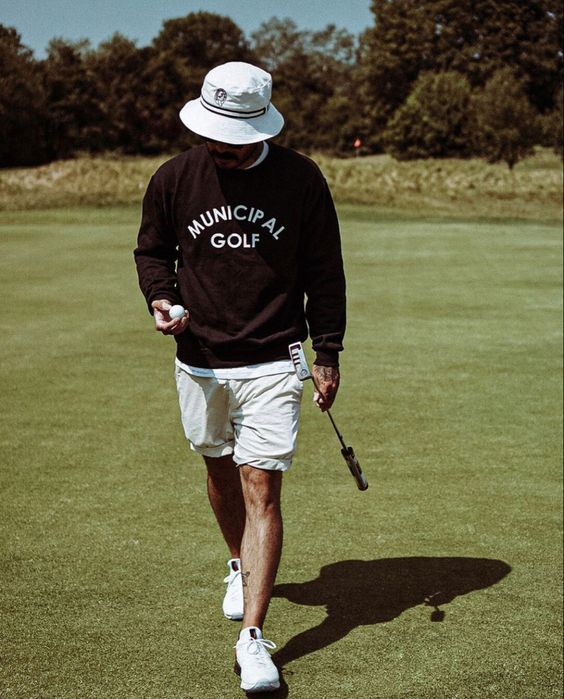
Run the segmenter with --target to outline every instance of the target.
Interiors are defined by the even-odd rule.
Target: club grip
[[[368,488],[368,483],[363,473],[357,458],[356,457],[353,448],[349,446],[340,450],[352,475],[356,482],[359,490],[363,491]]]

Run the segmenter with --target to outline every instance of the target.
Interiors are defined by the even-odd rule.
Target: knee
[[[266,471],[247,466],[240,467],[244,498],[248,515],[266,516],[280,513],[280,499],[282,476],[282,472],[276,471]]]

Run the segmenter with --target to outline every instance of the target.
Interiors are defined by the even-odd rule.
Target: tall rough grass
[[[546,149],[540,149],[534,156],[521,162],[512,172],[504,165],[490,165],[479,159],[462,160],[448,159],[399,162],[386,155],[363,157],[345,160],[319,155],[313,156],[323,171],[339,204],[364,204],[392,210],[415,211],[419,214],[438,214],[468,216],[558,219],[562,218],[562,164],[559,158]],[[61,161],[35,168],[11,169],[0,171],[0,210],[20,210],[65,207],[81,205],[100,206],[139,204],[151,174],[167,158],[163,156],[147,158],[104,156]]]
[[[0,210],[55,208],[79,205],[98,206],[105,206],[131,204],[140,202],[151,175],[167,157],[135,158],[128,158],[106,156],[102,157],[85,157],[69,160],[57,161],[40,167],[11,169],[0,171]]]
[[[534,156],[518,164],[512,172],[503,164],[489,164],[479,159],[459,160],[455,159],[425,160],[400,162],[386,155],[348,160],[337,160],[321,156],[316,159],[328,180],[336,200],[343,203],[370,204],[392,209],[413,210],[418,213],[459,215],[477,217],[511,217],[557,219],[562,217],[562,165],[560,159],[548,150],[540,149]]]

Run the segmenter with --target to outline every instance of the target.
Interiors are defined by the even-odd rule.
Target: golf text
[[[242,204],[233,205],[226,205],[203,212],[199,217],[194,219],[186,228],[195,240],[205,230],[221,222],[232,221],[245,221],[260,226],[261,230],[269,233],[277,241],[281,233],[285,230],[285,226],[281,225],[275,217],[267,218],[264,210]],[[234,232],[230,234],[214,233],[211,237],[211,244],[218,249],[227,246],[233,248],[255,248],[260,239],[259,232],[250,234]]]

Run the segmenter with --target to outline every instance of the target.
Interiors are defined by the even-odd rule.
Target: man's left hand
[[[331,408],[336,396],[339,387],[340,379],[339,367],[332,367],[320,366],[313,364],[313,373],[315,384],[317,389],[314,393],[313,399],[323,413]]]

